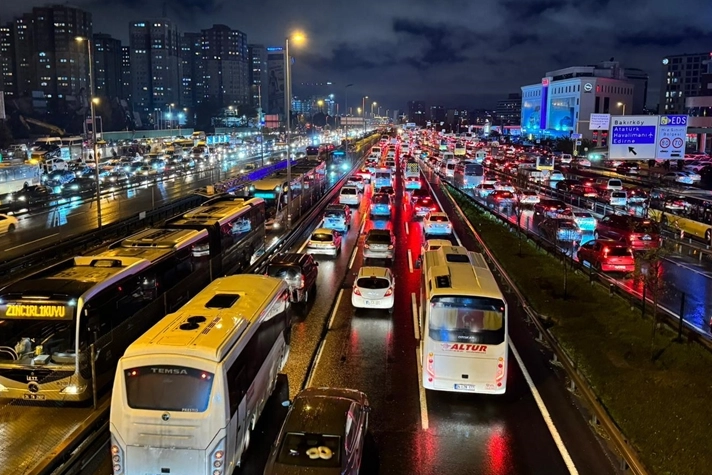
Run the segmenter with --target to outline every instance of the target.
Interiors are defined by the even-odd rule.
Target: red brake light
[[[393,291],[392,287],[390,288],[386,291],[385,296],[389,296],[392,295]]]
[[[356,286],[353,287],[353,292],[355,295],[359,295],[360,297],[361,293],[358,287]]]

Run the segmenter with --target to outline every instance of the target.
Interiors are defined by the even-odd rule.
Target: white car
[[[540,197],[535,191],[531,190],[522,190],[518,196],[518,200],[520,204],[525,205],[534,205],[540,203]]]
[[[442,247],[452,246],[453,245],[451,241],[444,239],[427,239],[424,243],[421,250],[422,251],[421,255],[427,251],[431,251],[439,249]]]
[[[484,199],[490,194],[494,192],[495,188],[493,184],[481,183],[483,184],[478,185],[474,188],[475,192],[479,198]]]
[[[565,177],[559,170],[555,170],[550,172],[549,179],[551,181],[560,181],[565,179]]]
[[[18,225],[18,221],[15,217],[4,214],[0,214],[0,234],[13,233],[16,229]]]
[[[306,251],[309,254],[324,254],[336,256],[341,252],[342,238],[341,233],[333,229],[323,228],[318,228],[311,235],[307,244]]]
[[[358,206],[360,202],[361,195],[357,187],[353,186],[344,186],[341,190],[339,197],[339,203],[351,206]]]
[[[499,182],[494,183],[494,190],[497,191],[508,191],[512,193],[516,193],[516,190],[513,184],[508,182],[503,182],[497,181]]]
[[[683,170],[689,172],[697,173],[706,166],[712,166],[712,160],[708,159],[704,159],[702,160],[694,160],[687,164],[683,165]]]
[[[351,299],[353,308],[378,309],[387,309],[389,313],[393,311],[394,305],[394,294],[395,280],[391,270],[385,267],[364,266],[360,269],[352,289],[352,297]]]
[[[591,161],[585,158],[577,158],[574,162],[577,166],[581,167],[590,168],[591,166]]]
[[[430,212],[424,217],[423,224],[423,232],[425,236],[432,235],[451,235],[453,232],[453,227],[446,213],[442,212]]]
[[[676,182],[676,183],[692,185],[693,184],[700,179],[700,176],[696,174],[691,174],[687,172],[677,171],[673,172],[670,172],[663,175],[662,180],[668,182]]]

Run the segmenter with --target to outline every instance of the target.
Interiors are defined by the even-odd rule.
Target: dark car
[[[302,391],[294,398],[278,437],[274,445],[264,471],[265,475],[309,474],[322,475],[357,475],[361,468],[370,409],[369,403],[365,394],[357,390],[334,388],[309,388]]]
[[[126,185],[130,181],[130,177],[126,172],[122,171],[113,171],[101,177],[102,185],[107,186],[119,186]]]
[[[81,196],[97,192],[96,191],[96,182],[94,178],[86,177],[79,177],[61,186],[61,195],[65,197]]]
[[[596,239],[605,238],[627,243],[635,251],[650,249],[659,247],[661,243],[661,239],[657,223],[647,218],[623,214],[610,214],[605,216],[598,221],[594,235]]]
[[[427,197],[430,197],[430,193],[428,189],[424,188],[419,188],[421,189],[414,189],[409,192],[411,204],[415,204],[419,199]]]
[[[495,190],[486,197],[486,202],[488,206],[493,209],[498,209],[503,206],[510,206],[516,202],[516,196],[511,191],[505,190]]]
[[[574,187],[581,184],[580,180],[570,179],[559,180],[556,184],[556,190],[563,192],[571,192]]]
[[[32,185],[11,194],[9,198],[9,201],[16,206],[32,206],[49,204],[50,201],[56,197],[50,187],[39,185]]]
[[[570,218],[549,218],[539,223],[538,227],[541,235],[552,242],[563,242],[580,243],[582,239],[582,232],[574,220]]]
[[[563,201],[552,199],[541,199],[540,202],[534,205],[534,218],[536,222],[547,218],[556,218],[567,210],[568,206]]]
[[[624,162],[624,163],[616,167],[616,172],[623,175],[637,175],[639,171],[639,166],[635,163]]]
[[[311,255],[307,254],[293,253],[276,254],[270,261],[267,270],[267,274],[272,277],[277,277],[282,279],[289,285],[290,291],[290,301],[298,303],[306,303],[309,299],[309,293],[315,293],[316,289],[316,281],[318,274],[318,264]]]
[[[63,185],[67,183],[75,178],[75,173],[69,170],[55,170],[44,176],[42,181],[45,185],[54,187]]]

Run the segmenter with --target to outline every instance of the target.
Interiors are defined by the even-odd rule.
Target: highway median
[[[712,465],[712,454],[699,448],[711,431],[712,411],[708,402],[712,377],[712,354],[700,345],[675,342],[676,334],[664,327],[657,330],[653,344],[655,357],[651,358],[652,319],[645,318],[626,301],[599,285],[592,285],[588,276],[569,268],[565,272],[563,263],[472,202],[471,198],[450,185],[442,183],[446,195],[458,205],[499,263],[511,278],[534,310],[548,319],[550,331],[585,377],[601,403],[653,474],[690,474],[707,473]]]

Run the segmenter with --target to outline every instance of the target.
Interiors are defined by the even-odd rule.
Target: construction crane
[[[35,119],[31,118],[27,118],[23,116],[19,116],[20,120],[23,125],[29,130],[30,128],[30,124],[49,130],[53,134],[60,136],[65,136],[65,130],[61,128],[45,122]]]

